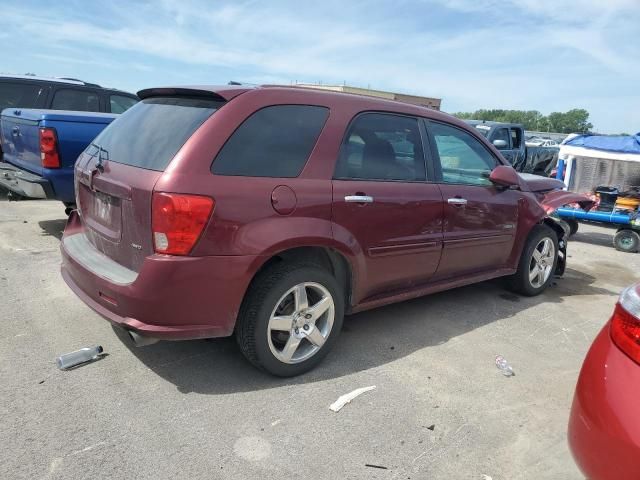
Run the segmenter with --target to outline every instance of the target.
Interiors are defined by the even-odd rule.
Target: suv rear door
[[[365,262],[354,301],[357,302],[389,290],[402,290],[428,281],[436,270],[440,259],[442,240],[442,196],[436,184],[427,182],[424,146],[418,119],[400,115],[381,113],[362,113],[353,120],[342,144],[333,182],[332,222],[335,236],[361,247]]]
[[[97,249],[126,268],[138,271],[145,257],[153,253],[151,222],[151,210],[154,185],[179,150],[188,139],[224,102],[220,97],[201,97],[193,96],[161,96],[148,98],[138,103],[111,123],[80,156],[76,165],[76,192],[78,209],[85,226],[88,239]]]
[[[521,195],[513,190],[498,189],[488,179],[489,174],[500,162],[481,142],[469,133],[455,126],[429,120],[427,124],[435,161],[436,173],[444,201],[444,246],[440,263],[435,279],[442,279],[496,269],[505,266],[513,247],[518,219],[518,203]]]

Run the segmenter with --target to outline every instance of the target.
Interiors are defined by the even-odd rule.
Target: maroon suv
[[[418,106],[359,96],[292,87],[181,87],[149,89],[138,92],[142,101],[114,121],[79,158],[76,165],[76,191],[78,210],[71,213],[62,243],[62,274],[69,287],[87,304],[111,322],[126,329],[139,346],[161,339],[187,339],[235,335],[244,355],[255,365],[281,377],[299,374],[315,366],[330,349],[341,329],[344,314],[506,275],[510,287],[526,295],[536,295],[548,287],[554,273],[562,273],[565,257],[565,231],[547,215],[554,207],[586,198],[563,191],[561,181],[517,174],[476,130],[448,115]]]

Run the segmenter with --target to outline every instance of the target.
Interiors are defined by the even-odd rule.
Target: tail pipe
[[[151,337],[143,336],[132,330],[128,330],[127,332],[130,338],[136,347],[141,347],[151,345],[157,343],[159,340]]]

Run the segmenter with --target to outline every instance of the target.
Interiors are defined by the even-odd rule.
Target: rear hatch
[[[193,133],[223,104],[223,100],[213,94],[207,96],[156,96],[144,99],[123,114],[104,130],[80,156],[76,165],[76,201],[90,242],[100,251],[121,265],[138,272],[145,257],[154,252],[151,228],[151,216],[153,189],[155,184],[176,154]]]

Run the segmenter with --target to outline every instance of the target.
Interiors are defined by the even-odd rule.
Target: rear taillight
[[[214,199],[205,196],[157,192],[153,194],[152,209],[152,225],[154,248],[156,253],[176,255],[188,255],[199,238],[215,206]]]
[[[634,286],[626,289],[621,295],[619,301],[616,306],[611,321],[611,336],[615,344],[632,359],[636,362],[640,364],[640,295],[636,287]]]
[[[56,130],[53,128],[44,127],[46,128],[40,128],[39,133],[41,159],[41,163],[44,168],[60,168],[61,166],[59,154]]]

